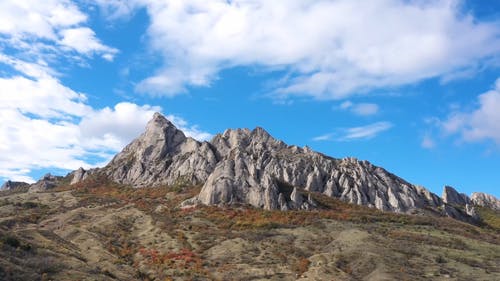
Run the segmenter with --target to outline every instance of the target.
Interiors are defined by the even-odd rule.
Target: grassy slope
[[[479,215],[482,219],[485,224],[486,224],[490,227],[498,231],[500,231],[500,213],[499,211],[495,211],[488,208],[483,208],[479,207],[478,210]]]
[[[498,214],[489,214],[487,226],[482,228],[462,223],[451,219],[393,214],[353,205],[318,195],[313,195],[326,209],[318,211],[263,211],[246,206],[232,207],[200,207],[182,210],[174,207],[184,200],[196,194],[201,187],[134,189],[107,184],[101,181],[90,181],[71,190],[34,194],[22,193],[0,196],[0,280],[269,280],[362,280],[500,280],[500,234],[494,223]]]

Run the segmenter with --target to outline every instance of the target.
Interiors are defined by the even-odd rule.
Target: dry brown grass
[[[33,245],[33,260],[42,258],[36,253],[50,252],[54,262],[59,262],[62,267],[51,272],[49,263],[44,278],[60,277],[60,268],[76,268],[65,263],[69,256],[67,250],[53,246],[70,242],[62,240],[61,235],[71,239],[72,233],[36,229],[42,222],[69,212],[66,223],[76,230],[83,228],[89,235],[89,246],[101,245],[108,257],[117,267],[103,265],[89,269],[89,262],[84,259],[86,249],[73,249],[82,274],[90,274],[98,280],[111,280],[120,274],[119,268],[135,274],[124,280],[240,280],[273,278],[291,280],[301,275],[312,280],[318,276],[338,276],[338,280],[363,279],[376,270],[384,270],[382,274],[409,280],[434,280],[451,273],[452,277],[478,275],[487,280],[494,280],[500,257],[493,249],[499,249],[500,233],[490,227],[479,227],[444,218],[420,215],[406,215],[383,212],[370,208],[350,204],[319,194],[311,194],[322,208],[312,211],[268,211],[244,205],[235,205],[222,207],[204,206],[182,209],[178,207],[181,202],[198,194],[201,186],[165,187],[135,189],[109,182],[97,177],[70,188],[62,186],[53,194],[55,199],[67,189],[77,200],[74,206],[65,207],[30,201],[13,203],[7,200],[2,206],[18,213],[3,224],[6,231],[8,221],[11,228],[28,233],[44,233],[43,239],[34,241],[18,238],[21,243]],[[108,213],[114,218],[102,227],[88,227],[93,221]],[[21,261],[5,262],[5,253],[0,253],[0,277],[2,266],[16,264]],[[145,225],[154,233],[149,235],[140,234]],[[134,217],[123,215],[122,210],[129,210]],[[325,275],[313,275],[318,271]]]

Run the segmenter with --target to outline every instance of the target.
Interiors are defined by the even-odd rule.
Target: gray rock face
[[[426,207],[434,208],[443,207],[443,213],[452,217],[468,219],[476,214],[473,205],[498,206],[498,200],[482,195],[476,195],[472,201],[465,194],[460,194],[450,187],[445,187],[442,199],[421,186],[415,186],[371,163],[353,158],[335,159],[313,151],[307,147],[290,146],[272,137],[262,127],[253,130],[243,129],[231,129],[217,135],[209,142],[200,142],[188,137],[160,114],[156,113],[148,124],[144,133],[127,146],[105,167],[97,171],[105,174],[113,181],[138,187],[179,184],[204,184],[199,195],[182,203],[181,208],[200,203],[209,205],[238,203],[249,204],[258,208],[287,210],[317,208],[317,204],[306,192],[317,192],[355,204],[364,205],[386,211],[405,212]],[[80,169],[73,172],[72,183],[79,182],[89,175],[89,171]],[[453,205],[464,206],[458,209]]]
[[[475,208],[474,205],[468,204],[466,204],[465,207],[465,211],[467,215],[471,217],[471,218],[475,220],[479,220],[480,218],[480,217]]]
[[[489,208],[495,210],[500,210],[500,200],[491,195],[477,192],[472,194],[470,198],[465,194],[457,192],[454,188],[449,186],[445,186],[443,192],[443,201],[446,205],[444,209],[443,208],[445,214],[453,218],[468,222],[476,220],[480,220],[479,214],[476,209],[477,206]]]
[[[110,163],[101,170],[114,181],[125,184],[129,184],[138,187],[176,184],[180,181],[191,183],[200,183],[205,181],[215,166],[217,161],[216,156],[209,143],[205,142],[201,143],[191,138],[187,138],[182,131],[178,130],[174,125],[159,113],[155,113],[154,117],[147,125],[146,130],[141,136],[125,147],[123,151],[116,155]]]
[[[454,206],[447,204],[442,205],[443,210],[443,214],[454,219],[470,223],[474,223],[477,218],[475,214],[475,210],[474,209],[469,209],[469,213],[468,214],[466,209],[457,208]],[[474,215],[474,217],[471,216]]]
[[[7,180],[0,188],[0,190],[12,190],[21,188],[29,186],[29,184],[24,182],[20,182]]]
[[[211,143],[217,152],[219,160],[214,170],[209,176],[198,197],[199,201],[206,205],[236,202],[247,203],[256,207],[267,209],[297,209],[308,208],[314,205],[297,192],[297,188],[308,191],[317,192],[352,203],[369,206],[382,210],[401,212],[405,212],[415,208],[430,206],[437,207],[442,203],[440,198],[421,187],[412,185],[379,167],[374,166],[366,161],[359,161],[353,158],[335,159],[313,151],[308,148],[300,148],[296,146],[289,146],[271,137],[267,132],[260,128],[251,131],[247,129],[228,130],[222,134],[216,135]],[[292,191],[288,190],[284,186],[290,186],[294,187]]]
[[[86,179],[89,175],[89,174],[87,171],[80,167],[80,168],[76,170],[69,174],[73,177],[72,178],[70,184],[72,185],[82,181]]]
[[[44,175],[40,180],[30,186],[28,192],[39,192],[48,190],[53,188],[57,186],[59,182],[63,177],[58,176],[54,176],[49,173],[49,174]]]
[[[467,195],[462,193],[458,193],[453,187],[449,186],[445,186],[443,192],[442,197],[444,202],[448,204],[455,205],[464,206],[471,203],[470,199]]]
[[[478,192],[474,192],[476,193],[472,193],[471,200],[472,201],[474,205],[490,208],[494,210],[500,210],[500,200],[495,197],[492,195],[487,194]]]

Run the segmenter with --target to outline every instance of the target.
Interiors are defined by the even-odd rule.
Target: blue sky
[[[381,166],[412,183],[422,185],[440,195],[443,185],[451,185],[466,193],[481,191],[500,196],[500,3],[496,1],[403,1],[393,0],[355,1],[346,0],[270,1],[235,1],[80,0],[17,1],[5,0],[0,3],[0,182],[8,179],[34,181],[46,172],[62,174],[82,166],[87,168],[102,165],[143,130],[145,124],[155,111],[161,111],[189,135],[201,140],[208,140],[215,134],[230,128],[261,126],[286,143],[307,146],[334,157],[354,156]]]

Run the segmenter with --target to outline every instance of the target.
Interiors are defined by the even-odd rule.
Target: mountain
[[[218,161],[216,154],[211,145],[206,142],[199,142],[186,136],[161,114],[156,113],[148,123],[145,132],[136,139],[115,156],[109,164],[100,171],[116,182],[130,185],[137,187],[167,185],[172,185],[181,181],[197,184],[205,181],[214,169]]]
[[[207,142],[200,142],[188,137],[160,114],[155,114],[143,133],[120,152],[105,167],[87,170],[80,168],[63,177],[47,174],[34,184],[7,182],[0,194],[0,280],[104,280],[344,280],[500,280],[500,212],[498,199],[487,194],[475,193],[470,197],[446,185],[442,198],[365,161],[359,161],[353,158],[337,159],[303,148],[288,145],[274,138],[261,128],[228,130]]]
[[[314,151],[307,147],[288,145],[274,138],[262,128],[248,129],[228,129],[224,133],[215,135],[211,141],[198,141],[187,136],[172,123],[159,113],[155,113],[142,134],[128,145],[103,168],[87,170],[80,168],[72,172],[66,177],[58,177],[47,174],[35,184],[29,185],[29,192],[44,191],[65,183],[75,184],[83,181],[94,175],[104,176],[114,182],[138,188],[145,187],[203,185],[201,192],[180,205],[184,207],[200,204],[209,205],[247,204],[257,208],[273,210],[316,209],[322,207],[312,198],[311,193],[320,194],[339,199],[346,202],[399,213],[431,212],[471,223],[477,223],[479,218],[475,207],[485,207],[496,211],[500,210],[500,200],[491,195],[480,193],[474,193],[471,198],[456,191],[453,187],[445,186],[441,197],[420,186],[412,184],[380,167],[374,165],[367,161],[360,161],[354,158],[336,159]],[[9,181],[5,185],[4,189],[28,184],[22,183],[14,183]]]
[[[0,190],[13,190],[18,189],[25,188],[29,186],[29,184],[24,182],[13,181],[7,180],[0,188]]]
[[[101,169],[87,171],[80,169],[72,173],[72,184],[82,180],[90,173],[102,173],[115,182],[136,187],[144,187],[203,184],[202,189],[198,195],[184,202],[183,206],[198,204],[212,205],[229,204],[246,204],[268,210],[314,209],[319,205],[311,198],[310,193],[319,193],[351,203],[375,208],[380,210],[404,213],[428,210],[450,216],[457,219],[473,222],[476,215],[473,205],[488,206],[498,206],[499,200],[490,195],[475,195],[474,201],[450,187],[445,186],[442,199],[423,187],[411,184],[391,173],[366,161],[360,161],[354,158],[336,159],[314,151],[307,147],[303,148],[287,144],[274,138],[262,128],[258,127],[253,130],[245,129],[228,129],[223,134],[218,134],[209,142],[200,142],[187,136],[161,114],[155,113],[153,117],[147,124],[145,132],[135,139],[113,158],[109,164]]]
[[[242,203],[265,209],[304,209],[311,208],[315,205],[302,191],[317,192],[352,203],[374,207],[381,210],[404,212],[429,206],[436,207],[443,203],[440,198],[421,187],[415,186],[388,172],[365,161],[359,161],[353,158],[335,159],[313,151],[306,147],[290,146],[274,138],[261,128],[257,128],[251,131],[247,129],[231,129],[217,135],[209,142],[199,142],[186,136],[161,114],[156,113],[147,125],[144,133],[127,146],[107,165],[101,171],[114,181],[136,187],[171,185],[182,182],[193,184],[204,184],[200,194],[191,201],[208,205]]]

